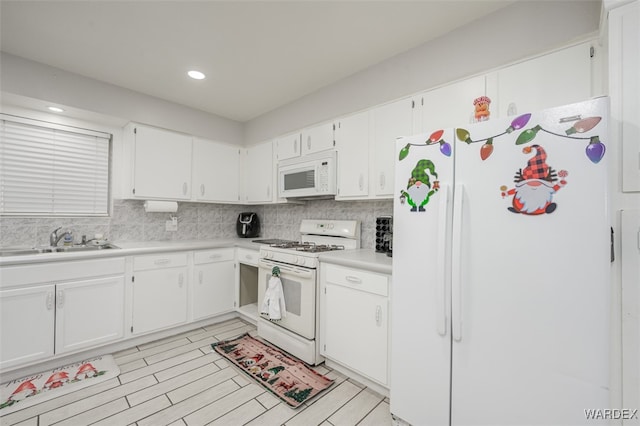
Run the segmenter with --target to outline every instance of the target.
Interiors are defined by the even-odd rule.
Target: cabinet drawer
[[[258,251],[240,248],[237,248],[237,261],[240,263],[256,266],[259,258],[259,253]]]
[[[234,260],[234,248],[229,248],[227,249],[218,249],[198,251],[194,253],[194,264],[200,264],[225,261]]]
[[[50,262],[26,265],[7,266],[2,268],[2,278],[0,281],[0,288],[5,288],[42,282],[58,282],[93,277],[123,274],[125,270],[125,261],[123,257],[112,258],[76,261],[72,261]]]
[[[327,283],[331,283],[384,296],[388,296],[388,276],[355,269],[342,267],[333,265],[322,265],[325,270],[325,279]]]
[[[187,266],[187,252],[183,253],[169,253],[145,256],[138,256],[134,258],[134,270],[137,271],[165,268],[184,266]]]

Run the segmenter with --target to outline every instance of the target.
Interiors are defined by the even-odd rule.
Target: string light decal
[[[400,151],[399,156],[400,161],[407,157],[411,146],[424,146],[439,145],[440,151],[444,156],[450,157],[452,152],[451,146],[449,143],[442,139],[443,133],[444,135],[444,130],[437,130],[431,134],[427,140],[422,144],[415,144],[409,143],[404,146]]]
[[[469,131],[463,128],[456,129],[456,136],[459,140],[468,144],[481,142],[485,142],[481,148],[480,152],[480,156],[483,161],[487,159],[493,153],[494,147],[493,143],[494,139],[504,135],[509,134],[524,127],[530,121],[531,113],[526,113],[515,118],[504,132],[485,139],[472,140]]]
[[[585,133],[597,126],[602,117],[589,117],[580,120],[573,124],[570,128],[565,131],[565,134],[559,134],[543,128],[539,125],[524,131],[519,135],[516,141],[516,145],[524,144],[532,141],[540,131],[556,136],[574,140],[588,140],[589,142],[585,150],[585,154],[589,160],[596,164],[603,158],[606,151],[606,147],[600,140],[599,136],[582,137],[568,136],[577,133]]]

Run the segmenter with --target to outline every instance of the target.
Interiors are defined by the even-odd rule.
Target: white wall
[[[452,31],[440,38],[424,44],[387,60],[280,108],[245,123],[245,143],[249,145],[297,130],[303,127],[403,97],[453,81],[477,74],[554,49],[573,41],[585,38],[598,30],[601,2],[597,1],[519,1],[513,5],[503,9],[466,27]]]
[[[0,87],[5,98],[19,97],[47,101],[79,110],[84,110],[122,119],[123,123],[134,121],[169,129],[227,143],[242,144],[243,131],[241,123],[174,103],[166,101],[120,87],[105,83],[0,51]]]

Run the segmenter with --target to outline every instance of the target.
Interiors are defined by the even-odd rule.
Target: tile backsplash
[[[299,224],[302,219],[344,219],[361,221],[361,247],[366,248],[375,248],[375,217],[392,214],[393,205],[391,200],[364,201],[344,201],[326,200],[308,201],[304,204],[248,205],[207,204],[195,203],[178,203],[178,212],[172,215],[178,216],[178,232],[165,232],[165,223],[172,214],[166,213],[146,213],[143,206],[144,202],[135,200],[114,200],[111,217],[26,218],[0,217],[0,247],[48,245],[50,233],[56,228],[62,226],[63,230],[71,230],[76,241],[80,241],[82,235],[92,238],[97,233],[102,234],[112,242],[125,241],[183,240],[223,238],[236,238],[235,224],[239,213],[249,211],[257,212],[261,223],[261,237],[299,240]]]

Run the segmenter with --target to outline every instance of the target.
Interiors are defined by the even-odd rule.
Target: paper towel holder
[[[177,212],[178,207],[178,203],[174,201],[162,201],[148,200],[144,202],[144,206],[145,212],[150,213],[154,213],[158,212],[165,213],[173,213]]]

